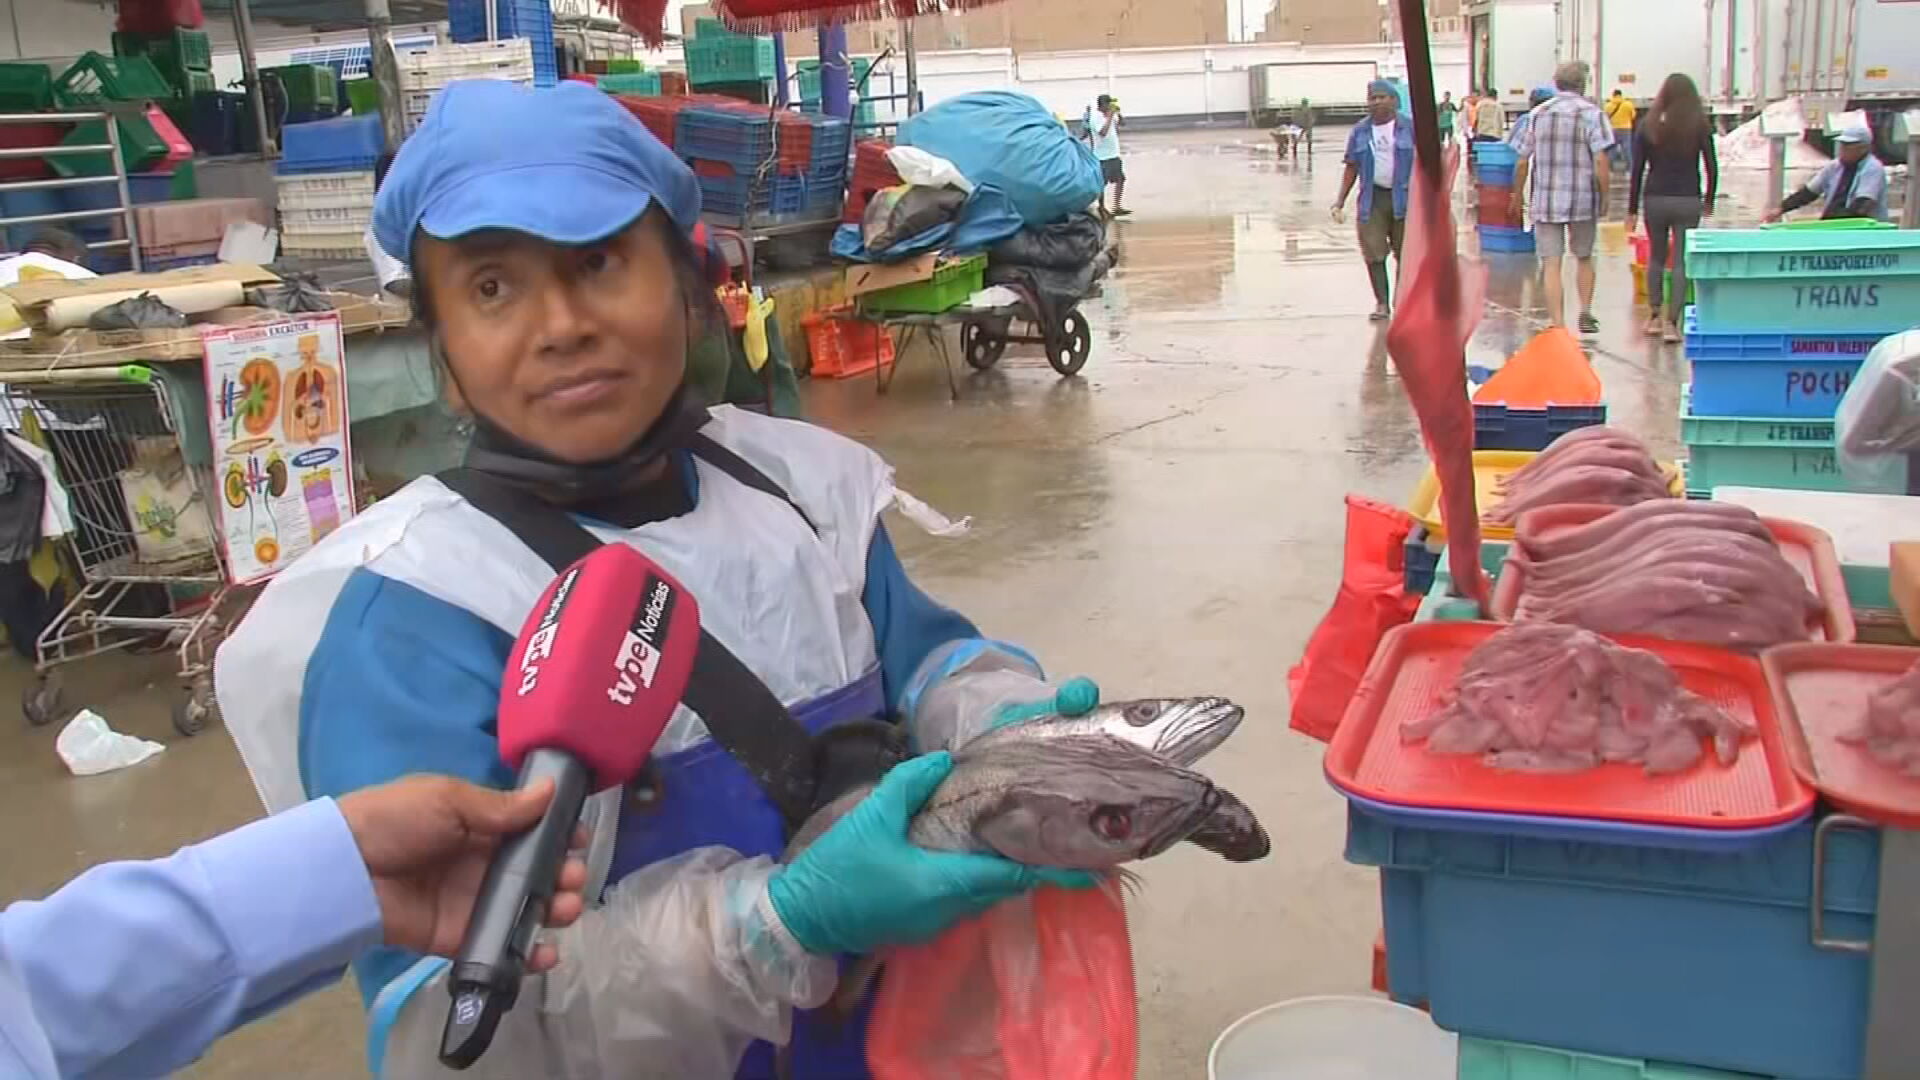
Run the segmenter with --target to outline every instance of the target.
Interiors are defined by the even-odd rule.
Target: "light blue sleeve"
[[[1832,187],[1842,167],[1841,162],[1837,158],[1823,166],[1805,185],[1807,190],[1824,197],[1830,197]]]
[[[1884,212],[1887,193],[1887,177],[1885,169],[1877,160],[1869,157],[1858,171],[1851,191],[1848,196],[1848,203],[1864,198],[1870,199]]]
[[[45,900],[17,902],[0,914],[0,1075],[40,1076],[50,1063],[60,1077],[161,1076],[187,1066],[223,1034],[337,979],[351,958],[381,939],[378,901],[346,822],[332,801],[320,799],[156,860],[107,864],[88,871]]]

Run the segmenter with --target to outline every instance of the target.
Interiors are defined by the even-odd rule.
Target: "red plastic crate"
[[[904,183],[886,154],[893,146],[887,140],[870,139],[856,142],[853,168],[842,219],[844,223],[858,223],[862,221],[868,203],[877,191]]]
[[[43,124],[14,124],[0,125],[0,147],[9,148],[57,146],[71,131],[73,125],[57,123]],[[0,179],[34,179],[52,176],[52,169],[45,158],[18,158],[14,159],[0,159]]]
[[[1920,828],[1920,783],[1874,758],[1866,747],[1840,741],[1839,736],[1861,726],[1868,697],[1915,666],[1916,650],[1896,646],[1820,643],[1803,643],[1777,647],[1764,654],[1762,663],[1780,720],[1790,761],[1799,777],[1843,810],[1900,828]]]
[[[1802,523],[1772,518],[1760,519],[1773,534],[1783,556],[1825,605],[1825,613],[1808,619],[1808,632],[1818,639],[1836,642],[1854,641],[1857,631],[1832,538],[1824,531]],[[1594,504],[1561,504],[1528,511],[1516,525],[1530,540],[1541,540],[1599,519],[1620,508]],[[1490,601],[1489,614],[1501,621],[1511,621],[1525,593],[1528,564],[1523,560],[1510,560],[1503,568]]]
[[[665,71],[661,73],[661,92],[663,96],[685,96],[688,92],[688,85],[686,76],[684,72]]]
[[[1511,202],[1512,188],[1502,185],[1480,184],[1477,191],[1477,211],[1479,224],[1511,228],[1523,225],[1520,215],[1513,213]]]
[[[200,0],[119,0],[116,29],[122,32],[149,34],[165,34],[176,28],[198,28],[204,24],[204,15]]]
[[[1644,232],[1635,232],[1628,237],[1633,253],[1633,264],[1644,268],[1650,260],[1651,241],[1649,235]],[[1667,266],[1671,268],[1678,250],[1677,245],[1670,245]]]
[[[874,371],[877,367],[890,366],[895,362],[895,351],[891,335],[881,324],[850,316],[850,308],[844,307],[806,315],[801,323],[807,337],[811,361],[810,375],[822,378],[848,378]]]
[[[1633,635],[1606,635],[1620,644],[1652,652],[1671,666],[1685,688],[1754,725],[1759,736],[1745,743],[1735,764],[1723,766],[1710,754],[1684,772],[1649,777],[1637,763],[1609,763],[1576,772],[1543,773],[1496,769],[1474,755],[1435,754],[1423,743],[1402,742],[1401,727],[1444,707],[1469,653],[1504,626],[1481,622],[1438,622],[1400,626],[1384,636],[1325,755],[1325,775],[1339,790],[1378,802],[1416,809],[1459,810],[1705,830],[1760,829],[1805,818],[1815,796],[1793,771],[1765,678],[1757,661],[1722,649]]]
[[[777,134],[778,144],[778,171],[784,174],[804,173],[811,165],[813,138],[813,125],[806,115],[789,111],[779,115]]]

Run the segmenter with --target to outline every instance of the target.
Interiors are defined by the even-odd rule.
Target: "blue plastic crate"
[[[1416,524],[1405,542],[1403,552],[1403,570],[1404,590],[1409,595],[1427,595],[1433,586],[1444,545],[1432,542],[1429,530],[1423,525]]]
[[[1693,408],[1703,415],[1727,417],[1831,418],[1862,362],[1858,359],[1823,360],[1691,358],[1691,389]]]
[[[282,128],[282,156],[276,171],[286,174],[371,170],[384,149],[384,137],[378,113],[364,116],[355,116],[290,125]]]
[[[737,215],[760,211],[776,214],[799,214],[810,207],[810,193],[805,177],[784,177],[770,176],[763,181],[748,203],[753,180],[751,176],[737,175],[732,177],[699,176],[704,211],[720,214]]]
[[[555,54],[553,17],[549,0],[492,0],[495,12],[497,38],[525,38],[530,41],[534,73],[534,86],[554,86],[558,77]],[[486,0],[450,0],[447,8],[451,40],[462,43],[487,40]]]
[[[681,110],[676,121],[674,150],[682,158],[715,161],[730,164],[739,172],[752,172],[774,154],[774,124],[767,116],[696,107]]]
[[[1687,235],[1687,271],[1697,291],[1697,327],[1708,333],[1883,334],[1908,329],[1920,307],[1920,233],[1901,230],[1695,230]]]
[[[1700,330],[1695,306],[1689,306],[1684,315],[1685,354],[1690,359],[1727,360],[1736,359],[1861,360],[1884,335],[1873,333],[1839,333],[1817,334],[1785,333],[1707,333]]]
[[[1810,1080],[1854,1080],[1860,1071],[1868,992],[1868,956],[1815,949],[1809,939],[1813,825],[1807,822],[1747,852],[1725,853],[1517,838],[1390,825],[1350,807],[1346,851],[1348,862],[1380,868],[1390,994],[1398,1001],[1427,1004],[1437,1024],[1466,1035]],[[1826,932],[1857,940],[1871,935],[1877,883],[1877,835],[1843,829],[1830,835],[1824,871]]]
[[[1830,491],[1847,490],[1834,450],[1834,423],[1832,418],[1720,416],[1695,411],[1690,392],[1683,392],[1681,411],[1681,438],[1687,444],[1686,485],[1689,492],[1710,493],[1718,486],[1742,486]]]
[[[1486,225],[1478,225],[1478,231],[1482,253],[1531,253],[1535,251],[1535,238],[1533,233],[1522,228]]]
[[[1475,402],[1473,406],[1475,423],[1474,448],[1480,450],[1511,450],[1542,451],[1558,437],[1581,427],[1605,424],[1607,417],[1606,404],[1584,405],[1549,405],[1541,409],[1513,408],[1504,405]]]

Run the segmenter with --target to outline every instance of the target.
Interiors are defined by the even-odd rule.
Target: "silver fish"
[[[1081,716],[1049,714],[983,734],[966,744],[967,750],[980,750],[1002,741],[1039,738],[1073,738],[1096,734],[1106,735],[1158,755],[1178,765],[1192,765],[1221,744],[1236,730],[1244,716],[1244,709],[1226,698],[1210,697],[1150,698],[1104,704]]]

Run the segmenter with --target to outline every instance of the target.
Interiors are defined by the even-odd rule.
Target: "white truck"
[[[1650,102],[1669,73],[1682,72],[1700,79],[1708,35],[1707,20],[1699,14],[1687,18],[1688,3],[1669,0],[1558,0],[1556,57],[1561,61],[1584,60],[1591,66],[1590,95],[1601,101],[1617,90],[1643,107]]]
[[[1372,60],[1358,61],[1288,61],[1253,65],[1249,68],[1251,109],[1257,126],[1272,126],[1285,120],[1304,98],[1309,102],[1319,120],[1354,119],[1366,109],[1368,84],[1378,73],[1379,64]]]
[[[1510,115],[1526,110],[1529,89],[1550,82],[1556,62],[1556,0],[1471,0],[1466,7],[1469,82],[1475,91],[1492,90]]]

